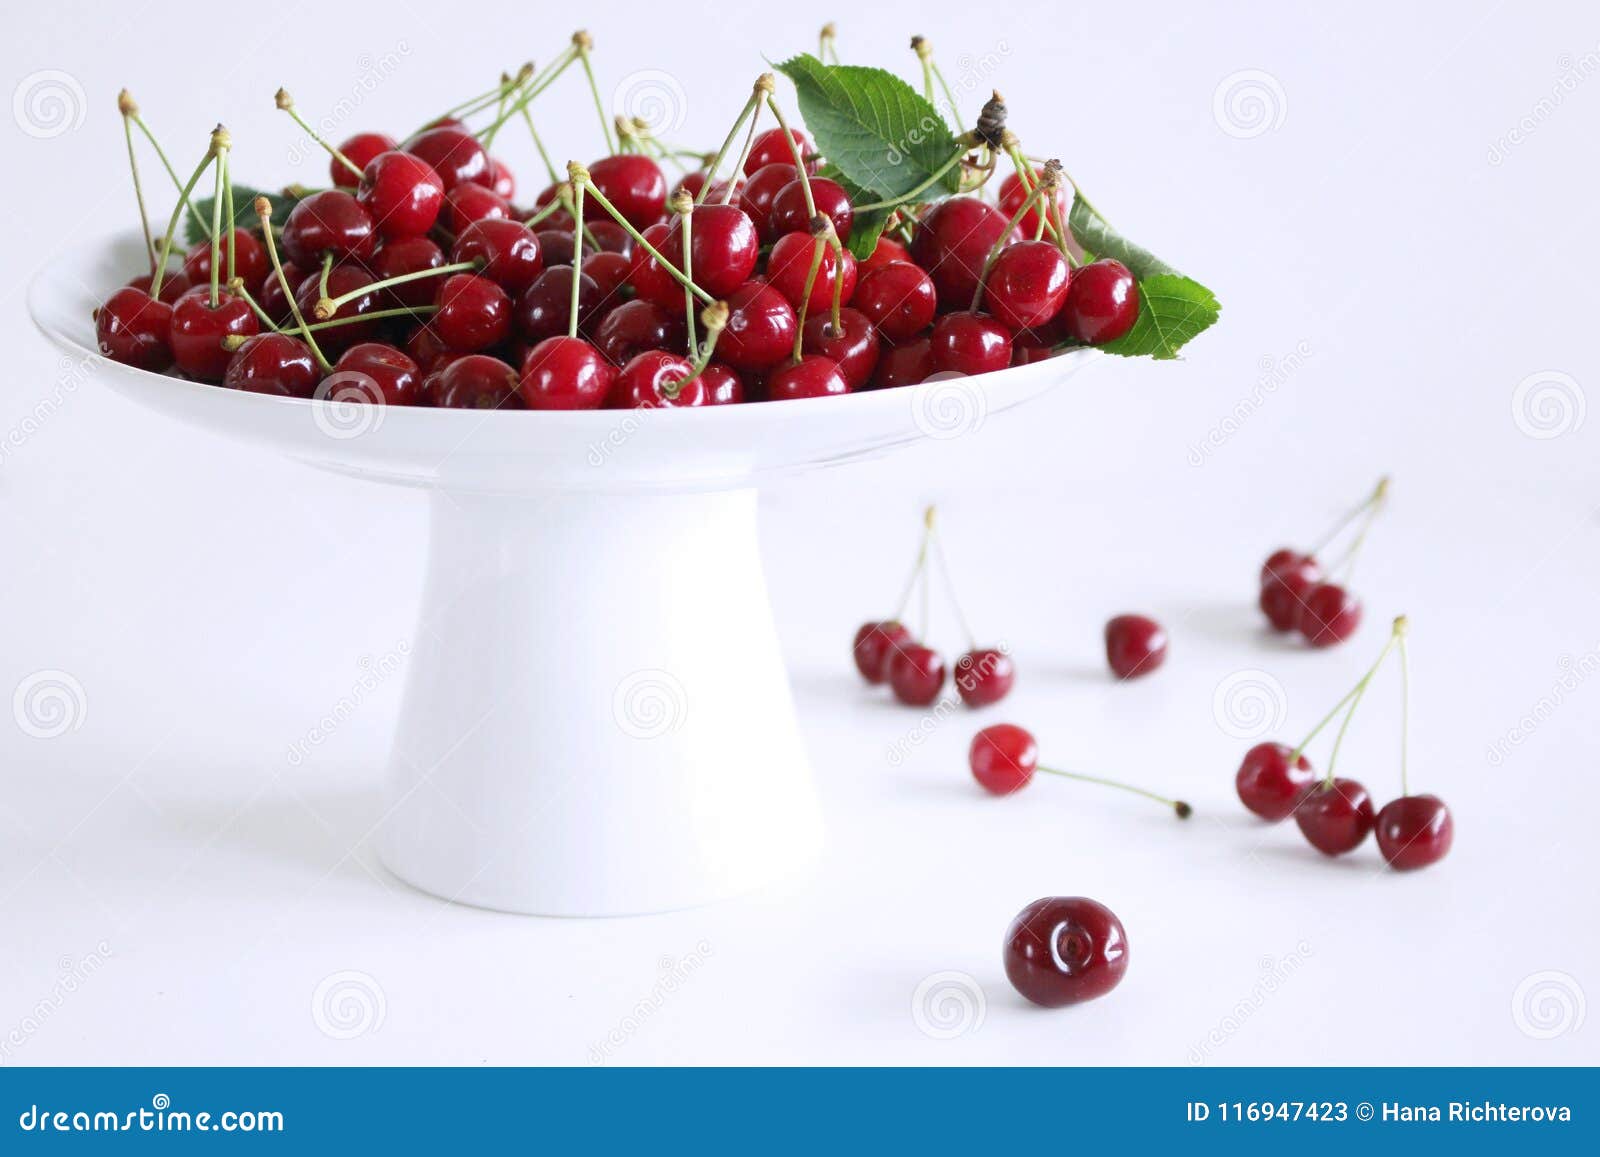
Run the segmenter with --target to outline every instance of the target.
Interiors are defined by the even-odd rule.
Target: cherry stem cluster
[[[1172,809],[1180,819],[1188,819],[1194,810],[1187,802],[1166,796],[1113,779],[1090,774],[1038,765],[1036,770],[1058,776],[1120,789],[1139,795],[1163,804]]]
[[[1409,669],[1405,649],[1405,637],[1408,627],[1407,616],[1401,615],[1394,620],[1390,635],[1375,661],[1356,683],[1334,706],[1291,753],[1288,762],[1292,768],[1311,743],[1342,710],[1344,715],[1336,735],[1323,782],[1324,787],[1332,787],[1335,777],[1335,769],[1339,752],[1354,715],[1369,686],[1391,651],[1398,649],[1401,657],[1402,679],[1402,753],[1401,758],[1402,794],[1407,794],[1405,789],[1409,739]]]
[[[970,650],[976,649],[976,640],[959,601],[939,532],[936,507],[930,505],[924,510],[923,530],[913,568],[903,590],[892,619],[900,621],[912,596],[920,586],[922,598],[922,630],[917,637],[924,638],[929,625],[929,607],[930,582],[927,572],[927,563],[931,557],[939,570],[947,597]]]
[[[311,350],[319,368],[326,374],[332,368],[312,335],[296,299],[295,289],[289,282],[278,254],[271,224],[272,205],[268,198],[261,196],[254,203],[254,207],[261,221],[265,244],[269,259],[301,336]]]
[[[1346,582],[1353,574],[1356,560],[1376,517],[1385,504],[1391,481],[1385,476],[1380,478],[1373,491],[1365,500],[1342,517],[1318,542],[1311,552],[1313,556],[1319,555],[1353,524],[1360,520],[1359,529],[1349,545],[1328,569],[1329,573],[1341,572]]]

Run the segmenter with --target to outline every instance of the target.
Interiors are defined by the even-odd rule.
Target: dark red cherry
[[[632,267],[631,259],[624,254],[612,252],[597,252],[584,257],[581,272],[596,283],[599,304],[596,309],[602,318],[614,308],[632,298],[631,287],[628,282]]]
[[[569,230],[550,228],[535,231],[535,236],[539,244],[544,266],[549,269],[559,265],[571,265],[575,254],[575,235]]]
[[[734,369],[713,361],[703,369],[700,377],[704,389],[706,405],[717,405],[738,404],[745,401],[746,393],[744,380]]]
[[[162,284],[159,296],[159,301],[171,305],[194,284],[182,269],[169,271]],[[128,287],[137,289],[148,294],[153,284],[153,275],[145,274],[131,279],[126,283]]]
[[[887,236],[880,236],[871,255],[860,263],[863,269],[876,268],[895,262],[913,263],[910,251],[902,244]]]
[[[1012,245],[1002,251],[991,270],[986,283],[984,302],[991,313],[1010,328],[1019,329],[1041,326],[1053,320],[1060,311],[1067,296],[1071,269],[1061,251],[1053,243],[1029,240]]]
[[[686,339],[684,311],[672,311],[648,301],[637,299],[623,303],[608,313],[595,330],[594,345],[615,366],[623,366],[640,353],[652,349],[683,349]]]
[[[416,236],[393,239],[385,242],[367,264],[377,280],[382,281],[395,277],[439,268],[446,262],[440,247],[427,237]],[[385,307],[421,307],[433,303],[441,277],[425,277],[384,288]]]
[[[284,286],[286,282],[290,292],[294,292],[302,282],[306,272],[292,262],[283,262],[283,278],[275,272],[268,275],[263,282],[258,299],[258,303],[267,316],[280,326],[289,324],[292,320],[292,313]],[[431,301],[431,286],[428,294]]]
[[[1362,617],[1362,605],[1358,599],[1343,587],[1334,583],[1320,583],[1306,591],[1301,603],[1296,625],[1301,634],[1314,646],[1319,648],[1333,646],[1349,638],[1359,627]]]
[[[406,150],[425,161],[437,174],[446,192],[464,183],[475,183],[488,187],[492,181],[488,156],[476,138],[462,128],[443,126],[423,132],[406,145]]]
[[[807,354],[800,361],[783,365],[769,374],[766,380],[768,396],[773,401],[815,398],[849,393],[851,388],[834,360],[818,354]]]
[[[519,390],[520,382],[516,369],[497,358],[479,354],[457,356],[441,369],[429,375],[426,391],[430,404],[445,408],[484,409],[524,409]]]
[[[759,372],[771,369],[792,353],[798,325],[795,312],[783,295],[766,283],[751,281],[740,287],[725,299],[729,309],[729,319],[717,345],[717,356],[731,366],[742,371]]]
[[[749,177],[765,166],[776,163],[793,163],[794,150],[781,128],[772,128],[757,135],[744,165],[744,173]],[[806,162],[807,172],[814,172],[817,166],[814,158],[815,148],[810,138],[803,130],[792,128],[788,131]]]
[[[526,342],[535,343],[568,332],[571,311],[571,290],[573,271],[571,265],[556,265],[545,269],[528,289],[517,298],[514,311],[517,334]],[[599,287],[592,278],[579,273],[579,330],[586,335],[598,320],[596,312],[601,303]]]
[[[1280,743],[1266,742],[1257,745],[1248,751],[1236,775],[1236,791],[1244,805],[1261,818],[1275,823],[1291,815],[1318,779],[1303,753],[1291,768],[1288,760],[1294,750]]]
[[[445,195],[442,215],[444,227],[457,236],[475,221],[487,219],[511,219],[512,210],[508,202],[486,187],[472,182],[455,186]]]
[[[411,153],[390,150],[375,157],[364,168],[356,194],[357,200],[368,213],[379,233],[386,238],[416,237],[426,234],[435,224],[445,203],[445,187],[440,177],[426,161]]]
[[[776,236],[794,232],[809,233],[812,215],[807,211],[804,183],[797,178],[781,188],[773,199],[769,215],[769,226]],[[836,182],[826,178],[814,177],[809,180],[816,213],[829,218],[840,241],[848,242],[854,214],[852,203],[844,189]]]
[[[373,159],[386,152],[397,150],[400,144],[385,134],[364,131],[346,139],[337,150],[359,170],[363,172]],[[354,189],[358,186],[359,176],[337,158],[330,157],[330,175],[335,187]]]
[[[840,302],[848,305],[853,295],[856,279],[856,260],[846,248],[836,253],[825,240],[801,233],[791,233],[780,237],[769,255],[766,273],[769,282],[798,310],[804,301],[809,301],[809,311],[830,309],[834,298],[835,272],[841,281]],[[817,246],[822,247],[823,253],[807,300],[804,292]]]
[[[610,218],[588,222],[585,243],[585,253],[605,252],[631,256],[634,246],[634,239],[621,224]]]
[[[558,335],[541,341],[525,354],[520,377],[520,389],[523,400],[530,409],[543,410],[593,409],[602,405],[618,372],[588,341]]]
[[[676,408],[707,405],[706,385],[699,375],[690,380],[694,368],[688,359],[664,350],[650,350],[639,354],[629,361],[617,375],[605,403],[610,408]]]
[[[979,784],[992,794],[1005,795],[1015,792],[1028,784],[1038,765],[1038,748],[1034,737],[1022,727],[1011,724],[996,724],[980,730],[973,738],[969,747],[969,769]]]
[[[509,295],[516,296],[531,286],[543,270],[543,258],[536,236],[518,221],[498,219],[482,219],[469,224],[458,235],[450,257],[452,264],[469,261],[481,262],[480,273],[502,287]]]
[[[190,378],[205,382],[221,382],[225,375],[233,353],[222,345],[225,338],[233,336],[251,337],[259,331],[259,320],[244,299],[222,291],[214,308],[210,303],[209,286],[197,286],[184,294],[172,308],[168,337],[168,344],[178,369]]]
[[[684,288],[642,245],[631,253],[632,268],[628,279],[637,296],[669,309],[682,308],[684,300]],[[678,238],[677,258],[681,259],[681,235],[669,224],[661,222],[644,229],[642,235],[647,243],[669,261],[673,261],[673,239]]]
[[[1104,633],[1107,662],[1117,679],[1126,680],[1146,675],[1157,669],[1164,663],[1167,654],[1168,642],[1166,631],[1155,620],[1137,614],[1127,614],[1114,617],[1107,622]]]
[[[763,243],[774,243],[781,234],[775,227],[772,217],[773,204],[780,191],[798,178],[799,170],[789,162],[769,164],[753,174],[743,185],[738,196],[739,204],[755,226]]]
[[[115,361],[142,369],[160,372],[172,364],[173,356],[168,342],[173,310],[167,303],[155,300],[146,291],[125,286],[112,294],[95,313],[97,345],[101,353]]]
[[[1012,353],[1012,366],[1024,366],[1048,359],[1056,355],[1055,343],[1039,336],[1034,331],[1020,331],[1013,336]]]
[[[223,378],[226,387],[249,392],[306,399],[313,396],[321,374],[311,350],[304,341],[286,334],[264,333],[249,338],[233,354]]]
[[[1138,316],[1140,298],[1137,284],[1130,271],[1117,260],[1102,258],[1073,271],[1060,315],[1063,327],[1070,336],[1081,342],[1098,345],[1114,340],[1132,328]]]
[[[413,405],[418,403],[423,374],[417,363],[399,349],[385,343],[363,343],[351,347],[342,354],[335,367],[336,372],[362,374],[373,383],[374,388],[363,391],[368,397],[381,398],[386,405]]]
[[[237,228],[233,230],[234,252],[233,275],[241,279],[245,287],[252,295],[257,294],[262,284],[271,271],[271,265],[263,243],[251,232]],[[211,277],[211,241],[202,239],[189,249],[184,260],[183,270],[191,285],[209,285]],[[224,236],[220,246],[221,267],[218,276],[223,283],[229,280],[228,239]]]
[[[281,233],[283,249],[289,260],[305,268],[320,267],[325,254],[333,253],[335,261],[364,260],[374,252],[376,237],[372,218],[351,193],[340,190],[325,190],[312,194],[297,202],[289,214]]]
[[[571,232],[575,224],[573,217],[565,206],[553,211],[538,223],[538,228]],[[535,210],[541,210],[562,196],[565,188],[565,183],[556,183],[548,186],[540,192],[535,201]]]
[[[358,294],[337,308],[331,319],[347,323],[316,332],[316,341],[326,356],[335,358],[350,346],[376,338],[382,331],[382,320],[348,323],[352,319],[375,312],[382,307],[381,291],[359,292],[374,282],[372,275],[360,265],[346,264],[333,267],[328,278],[328,295],[330,300],[352,293]],[[296,297],[302,315],[309,322],[317,321],[313,314],[321,296],[321,272],[307,273],[297,290]],[[436,289],[437,278],[428,281]]]
[[[590,179],[622,217],[636,228],[642,230],[660,219],[665,209],[667,193],[667,180],[655,160],[641,154],[617,154],[597,161],[589,166]],[[586,199],[584,207],[585,220],[603,220],[609,216],[594,198]]]
[[[430,327],[447,347],[458,352],[477,352],[498,344],[510,336],[512,321],[512,303],[504,289],[486,277],[465,273],[450,275],[439,288],[436,300],[438,308],[429,321]]]
[[[1288,557],[1279,558],[1286,553],[1280,551],[1269,559],[1270,569],[1263,567],[1259,605],[1273,628],[1281,632],[1292,630],[1298,622],[1306,595],[1323,577],[1320,567],[1312,556],[1288,552]]]
[[[1313,556],[1286,547],[1273,551],[1263,564],[1259,574],[1259,581],[1263,586],[1281,570],[1299,565]]]
[[[872,375],[880,357],[880,339],[865,316],[850,307],[840,310],[840,330],[834,330],[830,311],[818,310],[809,313],[805,324],[801,350],[808,354],[819,354],[835,361],[843,378],[852,390],[865,388]]]
[[[1103,905],[1086,897],[1049,897],[1032,902],[1015,917],[1007,931],[1002,957],[1007,977],[1018,992],[1033,1003],[1046,1007],[1063,1007],[1104,996],[1120,983],[1128,966],[1129,948],[1124,928],[1114,913]]]
[[[512,170],[501,160],[491,157],[489,162],[488,185],[496,194],[509,201],[515,196],[516,182]]]
[[[1008,694],[1015,682],[1015,667],[1012,659],[1005,651],[997,648],[982,648],[969,651],[958,658],[954,671],[954,683],[961,698],[967,706],[977,708],[997,703]]]
[[[918,338],[898,345],[886,343],[880,352],[879,363],[873,379],[873,388],[880,389],[919,384],[936,372],[929,338]]]
[[[879,685],[887,681],[887,665],[893,651],[898,647],[913,641],[911,633],[903,624],[894,620],[866,622],[857,631],[853,641],[853,658],[858,671],[869,684]]]
[[[1453,844],[1453,819],[1447,806],[1437,796],[1425,794],[1398,798],[1384,806],[1377,815],[1375,829],[1379,848],[1390,867],[1399,870],[1410,870],[1424,867],[1443,859]]]
[[[936,371],[973,375],[1008,368],[1011,362],[1012,342],[1010,330],[993,318],[968,311],[959,311],[942,315],[935,324],[930,337],[930,349]]]
[[[938,698],[946,678],[946,666],[939,654],[930,648],[917,643],[909,643],[896,647],[891,653],[887,669],[888,681],[896,698],[908,706],[929,706]]]
[[[408,356],[419,365],[426,374],[433,374],[441,370],[453,360],[466,356],[449,350],[425,323],[417,325],[406,339],[403,347]]]
[[[1362,843],[1374,826],[1374,806],[1367,790],[1357,781],[1336,777],[1331,783],[1322,780],[1307,794],[1294,813],[1298,826],[1310,844],[1325,854],[1335,856],[1351,851]]]
[[[745,212],[736,206],[703,204],[694,209],[691,218],[692,242],[692,280],[715,299],[722,299],[746,282],[755,270],[760,248],[756,229]],[[679,269],[684,269],[681,219],[675,218],[669,225],[662,255]],[[680,302],[684,290],[674,282]]]
[[[1022,185],[1015,172],[1007,175],[1000,184],[998,196],[1000,211],[1008,220],[1015,215],[1029,195]],[[1034,204],[1021,219],[1015,232],[1016,237],[1032,240],[1041,229],[1040,212],[1043,200]],[[1056,202],[1060,217],[1051,216],[1051,225],[1068,222],[1072,194],[1069,186],[1059,186],[1056,192]]]
[[[969,306],[990,251],[1004,233],[1009,219],[993,206],[972,196],[954,196],[938,203],[925,213],[915,236],[911,250],[916,263],[929,272],[934,282],[940,303],[947,308],[965,308]]]
[[[937,297],[932,279],[921,268],[909,262],[891,262],[867,268],[859,280],[851,303],[874,324],[882,336],[893,341],[903,341],[921,332],[933,321],[937,305]]]

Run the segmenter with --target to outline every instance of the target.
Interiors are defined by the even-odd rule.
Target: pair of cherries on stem
[[[1235,777],[1236,792],[1249,810],[1272,823],[1293,816],[1306,840],[1321,853],[1334,857],[1356,849],[1373,833],[1386,863],[1398,870],[1419,869],[1445,857],[1453,842],[1453,817],[1444,802],[1432,794],[1412,795],[1409,791],[1407,762],[1409,698],[1409,673],[1406,649],[1407,619],[1402,615],[1395,620],[1389,638],[1373,665],[1296,748],[1272,742],[1257,745],[1247,753]],[[1335,775],[1338,752],[1356,711],[1369,686],[1391,651],[1399,653],[1402,676],[1402,717],[1401,796],[1375,811],[1371,794],[1361,782]],[[1341,711],[1344,715],[1330,756],[1327,773],[1319,777],[1304,755],[1305,748]]]
[[[930,506],[924,513],[922,536],[913,570],[900,598],[900,606],[893,618],[867,622],[858,629],[853,641],[853,657],[858,671],[869,684],[889,684],[897,700],[910,706],[927,707],[939,698],[948,674],[943,656],[920,641],[899,619],[919,585],[922,593],[922,622],[926,629],[931,585],[928,563],[933,559],[940,570],[952,608],[970,644],[955,664],[954,682],[959,696],[968,707],[984,707],[1002,700],[1015,684],[1015,666],[1005,647],[978,647],[957,601],[937,529],[935,508]]]
[[[1341,571],[1347,580],[1374,519],[1382,507],[1388,491],[1389,479],[1381,479],[1369,497],[1340,520],[1311,551],[1302,552],[1291,548],[1281,548],[1269,556],[1260,570],[1258,604],[1273,629],[1280,632],[1298,631],[1310,645],[1323,649],[1348,639],[1360,626],[1363,610],[1360,600],[1344,584],[1328,577]],[[1317,557],[1359,521],[1359,529],[1337,562],[1325,571]]]

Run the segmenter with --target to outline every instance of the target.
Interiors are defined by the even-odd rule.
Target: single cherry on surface
[[[1374,828],[1380,851],[1390,867],[1399,870],[1412,870],[1428,866],[1442,859],[1449,851],[1453,842],[1453,819],[1449,809],[1441,799],[1431,794],[1403,796],[1385,805],[1377,815]]]
[[[928,706],[937,700],[944,684],[947,672],[945,662],[937,652],[919,643],[909,643],[895,647],[890,656],[887,671],[889,684],[897,699],[910,706]]]
[[[1293,630],[1297,624],[1307,593],[1324,578],[1321,569],[1314,557],[1291,551],[1274,552],[1263,569],[1258,604],[1274,631],[1285,632]]]
[[[1309,843],[1319,851],[1330,856],[1341,855],[1358,847],[1373,829],[1375,820],[1373,803],[1367,789],[1357,781],[1336,776],[1332,781],[1322,780],[1306,795],[1294,813],[1297,824]]]
[[[1125,929],[1114,913],[1101,903],[1085,897],[1049,897],[1035,901],[1017,914],[1006,932],[1002,960],[1008,978],[1020,995],[1043,1007],[1063,1007],[1104,996],[1121,982],[1128,966],[1129,948]]]
[[[1039,755],[1037,741],[1028,730],[1013,724],[995,724],[980,730],[973,738],[969,746],[969,769],[976,780],[985,790],[997,795],[1008,795],[1027,785],[1038,767]]]
[[[1264,742],[1250,749],[1246,754],[1236,775],[1236,791],[1241,801],[1253,813],[1271,822],[1277,822],[1289,817],[1317,782],[1317,776],[1306,757],[1302,753],[1291,766],[1289,760],[1294,751],[1282,743]]]
[[[862,676],[869,684],[880,685],[886,682],[888,677],[888,662],[894,650],[900,646],[914,641],[909,629],[896,620],[866,622],[857,630],[853,641],[852,652],[855,665]]]
[[[1104,637],[1108,665],[1117,678],[1124,681],[1150,674],[1164,663],[1169,648],[1166,630],[1152,618],[1135,614],[1125,614],[1113,617],[1105,626]]]
[[[1338,583],[1324,582],[1311,587],[1301,598],[1296,624],[1299,631],[1312,646],[1322,648],[1342,643],[1357,631],[1362,619],[1362,605],[1359,599]]]
[[[954,670],[954,682],[961,700],[969,707],[984,707],[1000,701],[1010,692],[1015,682],[1015,665],[1010,655],[1001,648],[976,648],[963,654],[957,659]]]

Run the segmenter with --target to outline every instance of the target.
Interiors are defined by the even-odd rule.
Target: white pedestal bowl
[[[993,374],[835,398],[691,410],[556,412],[436,410],[272,398],[147,373],[106,360],[96,352],[90,311],[140,264],[140,245],[127,238],[65,253],[34,280],[29,303],[40,330],[84,364],[86,375],[146,408],[220,436],[260,445],[326,471],[429,491],[431,514],[426,580],[377,839],[381,858],[403,880],[450,900],[516,912],[571,916],[609,916],[689,907],[753,889],[805,867],[821,848],[821,823],[763,578],[758,548],[756,487],[776,474],[850,463],[926,439],[973,434],[990,416],[1042,394],[1093,356],[1085,351]]]

